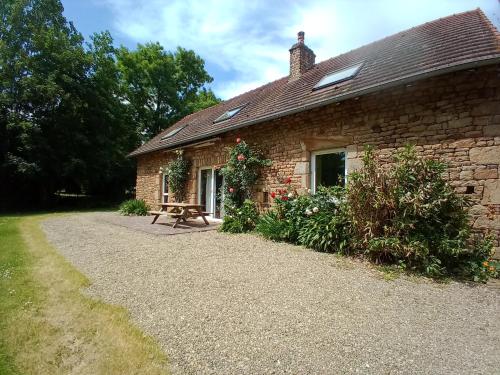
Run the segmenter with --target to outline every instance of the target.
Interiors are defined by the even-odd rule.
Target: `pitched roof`
[[[235,129],[338,101],[376,91],[388,87],[444,73],[492,63],[500,62],[500,35],[482,11],[478,9],[435,20],[385,38],[317,64],[295,81],[289,81],[287,76],[198,112],[187,116],[146,143],[129,155],[134,156],[161,149],[173,148],[211,137]],[[354,78],[344,82],[317,90],[312,89],[327,73],[356,65],[361,63],[362,67]],[[214,123],[216,119],[227,111],[241,106],[245,107],[228,120]],[[180,126],[184,128],[171,137],[164,136]]]

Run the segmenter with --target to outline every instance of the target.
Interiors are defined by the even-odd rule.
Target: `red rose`
[[[291,177],[287,177],[285,180],[285,184],[290,184],[292,180]]]
[[[237,138],[236,141],[237,145],[238,144],[241,142],[241,138]]]
[[[238,160],[240,161],[244,161],[246,159],[244,155],[243,154],[239,154],[237,157]]]
[[[276,197],[276,193],[274,192],[273,193],[272,191],[271,196],[273,199]]]
[[[232,187],[230,187],[229,190],[230,193],[234,193],[234,188]]]
[[[284,201],[287,201],[288,200],[288,196],[284,195],[280,198]]]

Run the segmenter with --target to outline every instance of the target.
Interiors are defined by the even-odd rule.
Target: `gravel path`
[[[89,293],[112,303],[128,307],[136,324],[157,339],[167,353],[173,374],[463,374],[500,374],[500,293],[482,286],[473,287],[458,283],[438,284],[419,278],[400,278],[394,281],[384,281],[376,271],[363,264],[331,255],[313,252],[291,245],[268,242],[251,235],[225,235],[213,231],[174,236],[157,236],[102,222],[103,216],[114,213],[87,213],[45,221],[43,225],[49,239],[71,262],[93,281]]]

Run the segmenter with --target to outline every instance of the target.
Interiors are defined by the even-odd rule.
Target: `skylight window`
[[[237,114],[244,106],[239,106],[241,107],[234,108],[225,112],[215,120],[214,119],[214,123],[223,121],[231,118]]]
[[[172,130],[168,133],[165,135],[161,137],[161,141],[165,140],[172,137],[178,133],[188,125],[184,125]]]
[[[333,85],[353,78],[359,71],[362,65],[363,64],[359,64],[348,68],[332,72],[326,75],[315,85],[313,89],[318,89]]]

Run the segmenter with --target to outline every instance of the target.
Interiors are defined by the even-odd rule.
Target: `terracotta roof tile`
[[[146,143],[129,155],[133,156],[161,149],[175,147],[220,134],[233,129],[322,105],[386,87],[389,85],[422,78],[424,74],[437,74],[466,67],[468,63],[491,63],[500,59],[500,34],[480,9],[462,13],[435,20],[385,38],[319,63],[302,75],[299,79],[289,82],[287,76],[209,108],[187,116]],[[317,90],[312,89],[322,77],[331,72],[355,65],[363,62],[361,69],[354,78],[344,82]],[[245,104],[243,109],[230,119],[216,123],[212,122],[226,111]],[[187,124],[186,128],[166,140],[160,140],[164,135],[176,128]]]

